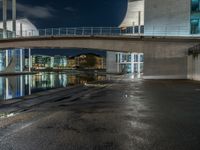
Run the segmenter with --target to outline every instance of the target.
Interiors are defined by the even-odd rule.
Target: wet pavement
[[[57,97],[55,101],[50,100],[24,109],[24,107],[16,109],[15,113],[11,116],[7,117],[1,117],[0,122],[0,150],[90,150],[200,150],[200,82],[184,80],[143,80],[121,79],[117,78],[115,80],[93,85],[87,85],[81,88],[72,96],[67,96],[69,92],[60,91],[56,91]],[[8,105],[12,108],[12,103]],[[60,93],[60,99],[58,98]]]

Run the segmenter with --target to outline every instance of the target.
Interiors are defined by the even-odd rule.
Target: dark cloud
[[[17,11],[21,12],[22,13],[26,15],[24,16],[35,18],[45,19],[46,18],[52,18],[54,15],[53,14],[56,10],[53,8],[49,6],[37,6],[27,5],[19,3],[17,3]]]
[[[72,7],[66,6],[68,7],[63,8],[67,11],[70,12],[76,12],[78,10]]]

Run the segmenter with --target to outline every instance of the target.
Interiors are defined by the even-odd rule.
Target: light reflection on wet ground
[[[5,100],[7,100],[24,96],[39,92],[57,88],[60,88],[82,84],[94,81],[100,81],[105,79],[105,75],[85,74],[71,74],[63,72],[58,73],[52,72],[42,72],[40,73],[31,75],[27,75],[7,76],[1,76],[0,79],[0,101]]]
[[[47,102],[39,106],[34,107],[19,115],[14,117],[12,125],[7,126],[1,127],[0,134],[5,138],[0,138],[0,148],[7,150],[11,149],[16,150],[41,150],[45,149],[52,150],[137,150],[199,150],[200,144],[200,96],[200,92],[195,89],[200,89],[200,82],[184,80],[147,80],[123,79],[123,77],[116,77],[115,80],[111,80],[103,83],[107,87],[101,87],[93,86],[97,89],[92,92],[88,92],[93,89],[90,85],[87,93],[77,99],[71,101],[65,100],[54,102]],[[12,117],[8,120],[12,123]],[[21,130],[20,126],[26,127]],[[29,118],[31,114],[32,118]]]

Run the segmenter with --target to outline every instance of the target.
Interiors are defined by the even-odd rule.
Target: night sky
[[[50,28],[55,27],[53,28],[64,27],[92,27],[96,26],[101,27],[105,27],[118,26],[121,22],[126,14],[127,4],[127,0],[17,0],[17,18],[21,18],[25,17],[31,20],[36,26],[36,27],[40,29],[45,28]],[[35,51],[34,49],[33,53],[36,53],[52,55],[57,54],[70,55],[74,55],[83,51],[79,50],[54,50],[54,52],[41,50]],[[104,54],[101,52],[94,52],[98,54]]]

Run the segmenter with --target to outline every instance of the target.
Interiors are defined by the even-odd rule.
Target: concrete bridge
[[[144,53],[144,78],[149,79],[188,79],[188,49],[200,43],[200,37],[191,37],[187,36],[183,37],[175,36],[170,37],[158,36],[136,36],[124,35],[118,36],[92,35],[79,35],[71,36],[67,36],[51,36],[29,37],[23,37],[7,39],[0,40],[0,49],[17,48],[57,48],[61,49],[74,48],[78,48],[91,49],[111,51],[128,52],[137,52]]]

